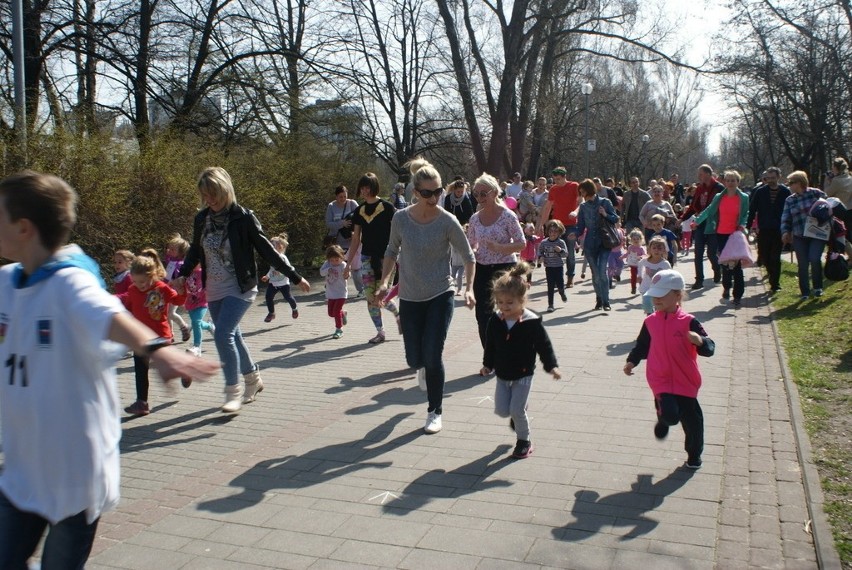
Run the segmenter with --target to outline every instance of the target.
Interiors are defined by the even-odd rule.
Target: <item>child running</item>
[[[185,294],[179,294],[163,281],[166,272],[155,250],[146,248],[133,261],[130,268],[133,284],[126,293],[118,296],[122,302],[135,318],[150,328],[161,338],[173,343],[173,337],[168,315],[168,305],[182,305],[186,299]],[[137,399],[133,404],[124,409],[126,413],[136,416],[148,415],[150,411],[148,400],[150,356],[134,353],[134,363]],[[184,387],[189,387],[192,379],[186,378],[181,380]]]
[[[76,246],[66,244],[76,222],[77,194],[62,179],[28,170],[0,180],[0,257],[13,261],[0,269],[0,329],[5,335],[0,345],[0,362],[6,363],[4,381],[0,383],[0,430],[4,457],[0,483],[0,568],[29,568],[37,548],[41,545],[41,568],[85,568],[102,514],[117,507],[121,486],[119,441],[121,434],[115,364],[120,352],[113,343],[120,343],[137,352],[148,354],[165,380],[182,374],[202,378],[215,372],[219,364],[192,357],[167,346],[123,309],[119,300],[106,291],[97,263]]]
[[[494,282],[492,296],[498,311],[492,314],[487,324],[485,348],[481,375],[486,376],[495,371],[497,380],[495,391],[495,413],[502,418],[510,417],[510,428],[517,433],[517,442],[512,454],[513,458],[524,459],[533,453],[533,447],[530,437],[530,428],[526,408],[536,363],[536,353],[540,356],[545,370],[556,380],[562,378],[551,342],[540,317],[526,308],[528,288],[525,275],[531,270],[527,263],[520,262],[508,272],[501,275]]]
[[[615,287],[613,281],[619,282],[621,278],[621,272],[624,266],[623,258],[625,242],[625,235],[619,220],[615,224],[616,232],[619,239],[618,246],[611,249],[607,262],[607,273],[610,290]]]
[[[274,300],[276,293],[280,292],[291,308],[291,315],[293,319],[297,319],[299,315],[296,302],[291,293],[290,282],[287,276],[271,267],[265,276],[261,277],[262,282],[268,283],[266,290],[265,296],[268,313],[263,322],[268,323],[275,319],[276,315],[275,310]],[[280,253],[283,258],[287,259],[285,253],[289,243],[287,234],[283,233],[270,239],[270,242],[278,253]]]
[[[664,238],[667,245],[667,260],[672,267],[676,262],[676,255],[678,251],[678,239],[672,231],[664,228],[666,218],[659,214],[657,214],[651,217],[651,224],[653,231],[652,237],[658,236]]]
[[[664,238],[660,236],[656,236],[649,241],[648,248],[648,256],[640,261],[638,267],[639,281],[640,279],[639,292],[643,295],[642,302],[644,310],[647,316],[653,313],[653,304],[651,298],[644,295],[651,287],[652,279],[657,272],[667,269],[671,269],[671,266],[666,259],[667,246]]]
[[[332,335],[332,339],[340,339],[343,333],[342,327],[347,324],[347,313],[343,310],[348,294],[348,287],[347,280],[344,276],[347,265],[344,259],[345,253],[339,245],[332,245],[326,249],[326,260],[320,269],[320,275],[325,277],[328,316],[334,318],[336,328]]]
[[[532,284],[532,269],[537,262],[538,254],[538,249],[540,244],[544,238],[535,234],[535,225],[531,223],[524,224],[525,247],[520,253],[520,259],[530,264],[531,269],[527,276],[527,282]]]
[[[201,266],[199,264],[186,280],[185,285],[187,298],[184,306],[189,313],[191,324],[193,345],[185,351],[197,356],[201,356],[202,330],[208,330],[212,335],[215,331],[215,327],[212,322],[204,320],[208,307],[206,292],[204,288]]]
[[[628,236],[629,242],[626,253],[623,256],[627,265],[630,269],[631,281],[631,294],[636,294],[637,290],[638,274],[639,261],[646,256],[646,251],[644,247],[644,236],[642,231],[638,228],[632,230]]]
[[[564,272],[565,261],[568,255],[566,242],[560,238],[566,229],[560,220],[549,220],[545,226],[548,238],[540,243],[538,255],[544,264],[547,282],[548,312],[554,312],[554,292],[558,289],[562,302],[567,302],[567,297],[565,293]]]
[[[166,247],[165,262],[165,281],[170,282],[177,278],[190,244],[178,233],[170,237]],[[177,324],[181,333],[183,342],[190,340],[190,331],[181,315],[177,313],[177,305],[169,305],[169,322]]]
[[[623,370],[629,377],[642,359],[647,359],[646,372],[647,381],[653,393],[657,415],[654,433],[658,439],[664,439],[668,435],[669,427],[680,422],[685,435],[686,467],[695,471],[701,467],[704,438],[703,414],[697,398],[702,379],[697,360],[698,355],[708,357],[714,354],[715,344],[708,336],[699,321],[682,309],[684,279],[676,270],[662,270],[652,278],[652,285],[644,295],[653,300],[655,312],[646,318],[633,349],[629,354]]]
[[[115,272],[113,276],[113,281],[114,293],[117,295],[126,292],[132,283],[130,272],[130,265],[135,256],[130,250],[116,250],[113,259]]]
[[[692,215],[681,222],[681,245],[680,249],[685,256],[691,247],[692,241],[692,225],[696,216]]]

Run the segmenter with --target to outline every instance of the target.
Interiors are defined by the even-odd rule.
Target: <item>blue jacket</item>
[[[582,202],[579,208],[576,230],[576,234],[578,237],[582,235],[584,230],[588,230],[585,238],[583,244],[584,251],[591,252],[596,252],[602,248],[601,239],[599,233],[600,220],[601,216],[598,212],[599,207],[603,206],[606,212],[606,218],[613,224],[619,219],[612,204],[609,200],[597,196],[592,200]]]

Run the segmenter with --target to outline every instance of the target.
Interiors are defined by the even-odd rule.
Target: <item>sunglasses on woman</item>
[[[483,198],[489,195],[493,190],[488,190],[486,191],[475,191],[471,193],[474,198]]]
[[[441,194],[443,190],[441,187],[437,189],[431,190],[417,189],[417,191],[423,198],[427,199]]]

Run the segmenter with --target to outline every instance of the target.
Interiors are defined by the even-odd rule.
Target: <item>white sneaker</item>
[[[191,354],[197,357],[201,357],[201,348],[196,346],[192,346],[192,347],[186,349],[186,352]]]
[[[242,384],[225,387],[225,402],[221,408],[222,413],[236,413],[241,409],[242,401],[242,397],[244,392],[244,388]]]
[[[427,387],[425,373],[425,368],[419,368],[416,373],[418,384],[421,391],[425,392],[427,391]]]
[[[442,428],[442,420],[441,415],[434,412],[429,412],[428,414],[426,423],[424,427],[424,432],[428,434],[434,434],[440,432]]]

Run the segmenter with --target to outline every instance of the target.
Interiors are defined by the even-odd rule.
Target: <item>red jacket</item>
[[[699,184],[693,197],[692,201],[682,214],[680,219],[686,220],[693,214],[697,215],[705,209],[709,205],[716,194],[726,189],[716,178],[711,178],[709,185]]]
[[[119,299],[135,318],[153,330],[158,336],[171,339],[173,336],[168,316],[168,304],[180,306],[186,301],[186,294],[181,295],[164,282],[158,280],[149,290],[142,292],[133,284],[126,293],[118,295]]]

